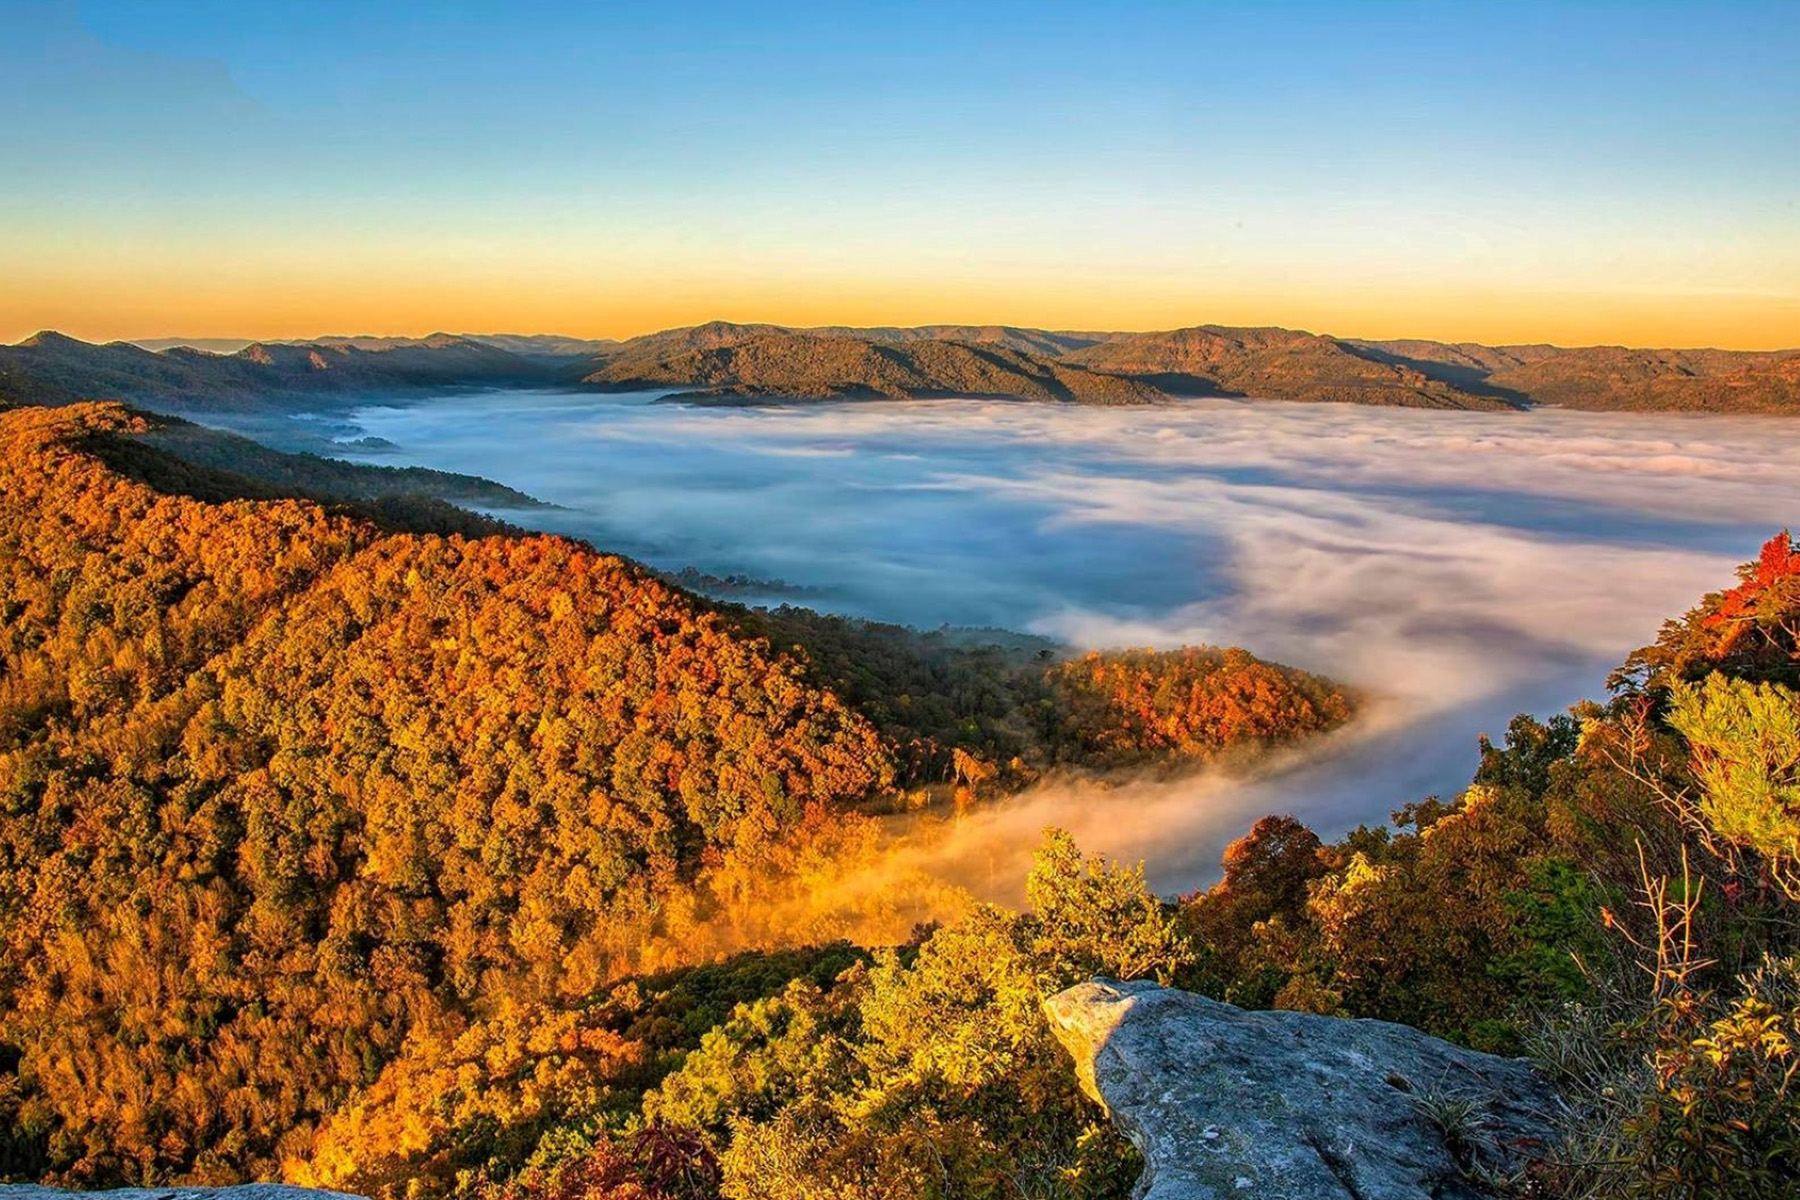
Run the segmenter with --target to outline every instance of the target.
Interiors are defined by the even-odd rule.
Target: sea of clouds
[[[954,400],[735,409],[650,403],[650,397],[513,391],[358,410],[342,435],[383,437],[398,449],[344,456],[482,474],[564,507],[510,516],[666,567],[776,579],[807,588],[804,604],[913,625],[991,625],[1047,634],[1081,647],[1230,643],[1356,684],[1377,698],[1357,727],[1247,778],[1208,774],[1176,784],[1044,789],[960,826],[930,852],[977,890],[1012,894],[1039,827],[1063,823],[1089,848],[1148,862],[1152,883],[1164,891],[1191,888],[1216,872],[1218,850],[1261,812],[1294,812],[1326,834],[1385,817],[1397,805],[1467,784],[1481,733],[1499,737],[1514,712],[1550,713],[1601,691],[1606,672],[1705,592],[1723,586],[1769,535],[1800,518],[1800,424],[1777,419],[1532,412],[1488,414],[1220,401],[1125,409]]]

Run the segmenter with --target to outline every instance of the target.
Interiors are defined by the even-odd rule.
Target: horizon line
[[[91,345],[131,345],[155,353],[200,342],[240,342],[242,348],[258,344],[321,344],[334,341],[381,340],[421,341],[441,336],[477,339],[486,337],[555,338],[572,341],[624,343],[641,338],[715,325],[768,326],[788,332],[807,333],[831,330],[911,330],[954,327],[1006,329],[1065,336],[1143,336],[1201,329],[1232,331],[1273,329],[1345,342],[1373,343],[1415,341],[1450,346],[1471,345],[1497,349],[1542,346],[1560,350],[1609,349],[1664,351],[1710,351],[1785,355],[1800,353],[1800,343],[1759,347],[1716,344],[1662,345],[1616,341],[1565,343],[1545,339],[1484,342],[1473,338],[1450,339],[1406,334],[1383,336],[1344,334],[1276,324],[1230,324],[1210,321],[1142,329],[1094,326],[1044,326],[1001,321],[933,321],[902,323],[800,325],[774,321],[713,318],[706,320],[653,328],[622,336],[578,334],[551,330],[504,330],[481,331],[434,328],[422,333],[318,333],[294,336],[186,335],[165,334],[92,340],[51,327],[41,327],[6,344],[16,347],[47,334]],[[143,342],[171,343],[160,350],[149,350]]]

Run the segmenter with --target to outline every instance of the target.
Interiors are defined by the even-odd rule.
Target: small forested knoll
[[[1010,789],[1052,770],[1180,769],[1226,754],[1251,754],[1335,729],[1351,719],[1356,697],[1330,679],[1259,659],[1243,649],[1115,650],[1068,658],[1061,647],[1043,639],[992,630],[919,630],[785,607],[734,611],[746,629],[804,657],[810,673],[870,719],[894,744],[902,784],[911,787],[955,780],[966,798]]]
[[[1095,652],[1060,663],[1048,674],[1054,701],[1055,740],[1065,756],[1079,762],[1131,765],[1166,759],[1185,761],[1208,758],[1230,748],[1267,748],[1342,725],[1352,714],[1352,699],[1337,683],[1297,669],[1266,662],[1239,648],[1186,647],[1179,650]]]
[[[626,345],[581,379],[583,384],[623,389],[680,388],[681,399],[730,401],[760,398],[912,398],[936,396],[987,396],[1098,404],[1143,404],[1165,398],[1149,383],[1036,356],[998,344],[978,344],[922,339],[902,343],[806,333],[770,332],[720,345]]]

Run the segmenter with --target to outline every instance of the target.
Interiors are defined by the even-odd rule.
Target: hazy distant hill
[[[502,530],[503,525],[469,509],[527,510],[553,507],[526,494],[485,478],[413,466],[402,467],[355,463],[308,453],[283,453],[248,438],[163,415],[128,439],[96,439],[87,447],[116,470],[165,492],[214,501],[232,498],[303,498],[351,509],[415,532],[461,533],[477,536]]]
[[[1053,331],[1010,326],[820,327],[807,329],[716,321],[615,341],[528,334],[321,337],[308,342],[235,343],[225,338],[147,350],[176,341],[95,345],[47,332],[0,351],[0,402],[57,404],[83,398],[124,398],[157,408],[192,411],[291,407],[296,398],[360,397],[488,387],[529,386],[668,389],[689,400],[726,403],[775,398],[822,399],[972,395],[1105,404],[1141,403],[1176,395],[1463,409],[1521,408],[1546,404],[1579,409],[1800,414],[1800,351],[1673,350],[1343,339],[1277,327],[1242,328],[1208,325],[1151,333]]]
[[[1164,332],[1122,336],[1067,355],[1065,360],[1109,372],[1144,379],[1171,393],[1190,395],[1227,395],[1275,399],[1461,409],[1508,407],[1506,400],[1466,389],[1395,361],[1383,361],[1337,339],[1284,329],[1203,326]]]
[[[187,410],[252,409],[297,396],[400,394],[429,390],[547,383],[552,377],[546,367],[511,352],[454,335],[440,334],[368,350],[346,341],[305,344],[255,343],[227,356],[179,346],[158,354],[129,343],[91,344],[46,331],[13,346],[0,346],[0,396],[17,403],[62,403],[85,398],[128,399],[151,407]]]
[[[220,354],[232,354],[254,343],[257,339],[245,338],[200,338],[165,337],[145,339],[126,339],[127,343],[152,352],[161,352],[180,347]]]
[[[619,344],[616,339],[589,339],[549,334],[460,334],[455,336],[531,358],[558,359],[592,355]],[[368,335],[326,335],[312,338],[286,339],[260,339],[266,343],[297,345],[346,345],[365,350],[387,349],[425,344],[431,339]],[[248,338],[165,338],[130,339],[130,344],[155,352],[184,347],[219,354],[233,354],[260,340]]]
[[[1711,411],[1754,413],[1800,413],[1800,352],[1753,353],[1710,350],[1635,350],[1618,347],[1594,347],[1568,351],[1539,361],[1495,372],[1488,380],[1492,385],[1517,391],[1535,402],[1587,409]]]
[[[830,326],[809,328],[798,332],[904,343],[929,340],[953,341],[986,346],[996,346],[1044,357],[1058,357],[1120,335],[1116,334],[1057,331],[996,325],[930,325],[914,327],[866,327]]]
[[[548,360],[589,356],[619,345],[617,339],[587,339],[555,335],[531,334],[463,334],[470,340],[498,348],[524,357]]]
[[[1353,343],[1374,357],[1384,357],[1448,383],[1520,402],[1596,410],[1701,411],[1772,413],[1800,413],[1800,351],[1733,351],[1710,349],[1636,349],[1603,346],[1566,349],[1543,344],[1490,347],[1471,343],[1450,344],[1416,340]]]
[[[713,349],[775,334],[792,334],[908,344],[925,341],[952,341],[984,346],[993,346],[1043,357],[1056,357],[1126,334],[1075,332],[993,325],[931,325],[910,327],[888,326],[863,327],[839,325],[811,327],[792,327],[769,324],[714,321],[698,325],[664,330],[615,343],[598,353],[635,356],[651,350],[692,349]]]
[[[736,327],[704,326],[669,337],[664,335],[627,342],[617,354],[604,356],[579,380],[585,385],[621,389],[682,388],[682,398],[724,400],[759,398],[912,398],[934,396],[998,396],[1095,404],[1143,404],[1166,398],[1154,385],[1035,356],[1003,346],[920,339],[904,342]]]

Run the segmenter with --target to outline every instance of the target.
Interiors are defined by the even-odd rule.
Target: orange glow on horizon
[[[0,300],[0,340],[14,342],[46,328],[95,342],[171,337],[291,340],[330,335],[420,336],[434,332],[537,333],[616,339],[717,319],[798,326],[852,325],[996,324],[1074,330],[1157,330],[1202,324],[1283,326],[1346,337],[1511,343],[1784,349],[1800,347],[1800,297],[1736,294],[1539,293],[1448,284],[1384,289],[1185,287],[1165,281],[959,278],[882,281],[820,278],[662,280],[602,287],[589,282],[542,284],[523,278],[312,279],[284,282],[195,269],[178,277],[125,281],[65,277],[10,290]]]

